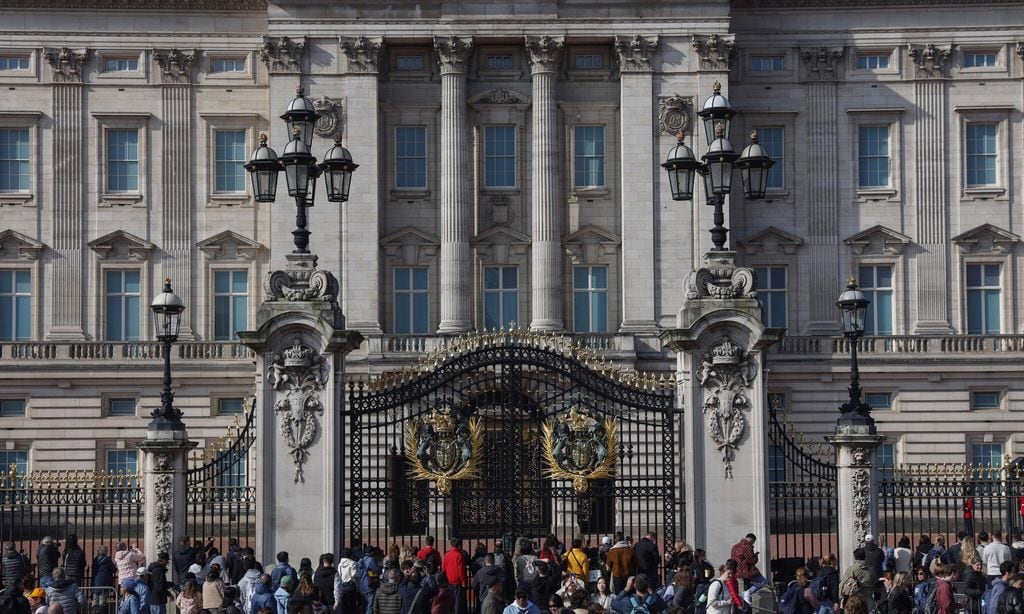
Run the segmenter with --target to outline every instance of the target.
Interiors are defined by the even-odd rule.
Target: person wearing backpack
[[[628,579],[626,588],[618,595],[613,603],[613,611],[622,614],[657,614],[666,610],[667,606],[662,598],[651,587],[646,575],[640,574],[632,578]]]
[[[796,579],[788,583],[786,590],[779,599],[778,606],[778,614],[812,614],[814,609],[805,596],[805,589],[809,588],[809,581],[807,577],[807,571],[805,567],[800,567],[795,572]]]
[[[958,607],[955,598],[953,586],[950,580],[951,570],[950,566],[940,564],[936,564],[936,579],[935,588],[929,596],[925,605],[925,614],[954,614],[958,611]]]
[[[818,614],[833,614],[839,593],[839,575],[837,569],[837,557],[833,554],[829,553],[821,559],[821,567],[809,586],[814,598],[818,603]]]
[[[289,565],[289,553],[285,551],[281,551],[276,556],[278,564],[274,569],[272,573],[272,586],[275,591],[280,587],[282,577],[288,574],[291,578],[291,587],[297,586],[298,582],[298,577],[294,568]]]
[[[1000,597],[997,606],[997,610],[998,614],[1024,614],[1024,587],[1024,574],[1015,574],[1009,581],[1009,585]]]
[[[725,584],[732,578],[732,570],[722,565],[720,569],[720,575],[707,584],[706,593],[702,594],[700,588],[696,594],[694,610],[695,614],[731,614],[733,606],[733,600]]]
[[[377,590],[380,586],[381,570],[380,566],[375,557],[376,549],[371,547],[366,549],[362,557],[356,564],[356,576],[358,588],[364,599],[366,604],[365,614],[372,614],[374,601]]]
[[[518,580],[517,589],[525,591],[529,597],[530,602],[536,603],[536,597],[534,586],[539,576],[539,571],[538,558],[533,552],[532,544],[528,540],[522,539],[518,547],[520,551],[519,556],[515,558],[514,563],[516,574]]]
[[[999,569],[1001,576],[993,582],[989,592],[989,597],[986,601],[985,606],[985,614],[998,614],[998,604],[1002,594],[1007,588],[1011,578],[1015,575],[1016,571],[1015,565],[1010,561],[1006,561],[1000,565]]]
[[[853,594],[858,594],[863,598],[869,612],[875,609],[874,590],[877,582],[877,578],[872,569],[865,561],[866,553],[864,548],[859,547],[854,550],[854,562],[844,572],[839,584],[840,604],[843,604],[846,598]]]

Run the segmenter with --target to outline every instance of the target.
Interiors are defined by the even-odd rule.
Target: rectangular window
[[[423,55],[398,55],[396,58],[396,70],[403,71],[424,70],[425,64]]]
[[[768,393],[768,399],[771,409],[778,412],[784,412],[786,407],[785,400],[785,393]]]
[[[858,159],[859,180],[858,184],[860,188],[889,188],[889,126],[859,126]]]
[[[108,403],[108,416],[136,416],[136,403],[135,399],[110,399]]]
[[[29,128],[1,128],[0,133],[0,192],[21,191],[26,191],[30,190],[29,173]]]
[[[583,53],[575,54],[574,64],[576,69],[599,69],[603,68],[603,58],[602,54]]]
[[[240,415],[244,413],[244,404],[242,398],[220,398],[217,403],[217,415]]]
[[[768,449],[768,476],[770,482],[786,482],[786,458],[782,447],[774,444],[769,444]]]
[[[240,73],[245,72],[246,59],[213,59],[211,66],[211,72],[216,73]]]
[[[773,55],[771,56],[755,56],[751,57],[751,72],[773,72],[785,70],[785,58],[781,55]]]
[[[22,399],[0,399],[0,417],[6,417],[25,416],[26,412],[26,402]]]
[[[138,71],[139,67],[139,62],[138,58],[107,58],[104,62],[104,72],[119,72]]]
[[[865,334],[872,336],[883,335],[891,335],[893,331],[893,288],[892,265],[877,265],[875,266],[860,266],[858,272],[860,288],[870,302],[867,311],[867,316],[865,326]]]
[[[574,186],[578,188],[601,187],[605,186],[605,126],[575,126],[574,131]]]
[[[31,305],[31,279],[30,272],[26,270],[0,270],[0,341],[30,340],[31,336],[31,324],[32,320]]]
[[[757,297],[761,305],[762,317],[765,324],[772,327],[787,328],[787,283],[785,267],[759,267],[755,269],[757,280]]]
[[[0,56],[0,71],[24,70],[28,70],[30,61],[28,56],[22,56],[7,55],[3,56]]]
[[[139,159],[138,144],[139,134],[137,129],[116,129],[107,131],[107,192],[139,192]]]
[[[864,398],[865,402],[873,409],[880,410],[891,410],[891,397],[890,393],[865,393]]]
[[[1001,266],[997,264],[968,264],[966,268],[966,283],[967,329],[968,334],[999,334],[1001,330],[1001,293],[1000,280]]]
[[[890,54],[857,54],[857,69],[864,70],[886,69],[890,67]]]
[[[785,188],[784,173],[784,127],[755,127],[758,137],[758,142],[764,147],[774,164],[770,169],[768,175],[767,188],[771,190],[780,190]]]
[[[891,443],[882,443],[876,449],[876,467],[881,470],[890,470],[890,471],[896,467],[896,457],[895,444]]]
[[[428,269],[424,267],[399,267],[394,269],[395,334],[427,334],[429,323],[429,306]]]
[[[215,192],[244,192],[246,188],[246,172],[243,165],[247,162],[246,141],[246,130],[216,130],[215,135]]]
[[[966,187],[992,186],[997,184],[997,123],[967,123],[966,128]]]
[[[1000,443],[975,443],[970,445],[971,464],[977,467],[981,467],[997,469],[1003,467],[1003,445]]]
[[[106,453],[106,472],[133,475],[137,474],[137,452],[133,450],[108,450]]]
[[[573,331],[580,333],[604,333],[608,331],[608,270],[606,266],[574,266],[573,271],[573,298],[574,318]]]
[[[995,410],[1000,409],[1000,393],[995,391],[977,391],[971,393],[971,410]]]
[[[499,55],[487,55],[486,62],[487,68],[493,70],[509,70],[513,69],[513,56],[505,54],[501,54]]]
[[[110,270],[105,272],[106,341],[134,341],[140,339],[140,315],[141,297],[140,274],[137,270]]]
[[[396,138],[396,155],[395,160],[396,184],[397,188],[420,188],[425,189],[427,185],[426,132],[426,127],[397,127],[395,132]]]
[[[508,125],[500,126],[485,126],[485,187],[516,187],[516,126]]]
[[[247,486],[247,460],[245,456],[236,456],[228,452],[222,452],[216,456],[216,463],[221,466],[215,480],[216,492],[217,497],[228,501],[237,500],[241,489]]]
[[[518,322],[518,268],[514,266],[508,266],[498,267],[484,267],[484,322],[485,328],[491,330],[504,328],[509,325],[517,328]]]
[[[964,68],[991,67],[997,66],[997,53],[975,52],[965,52],[963,64]]]
[[[28,450],[0,450],[0,473],[7,474],[13,468],[16,474],[20,475],[24,475],[28,473]]]
[[[244,270],[216,271],[214,275],[214,340],[223,341],[235,340],[237,331],[244,330],[248,327],[247,301],[248,297],[248,272]]]

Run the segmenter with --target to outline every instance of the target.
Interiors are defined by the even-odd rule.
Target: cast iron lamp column
[[[837,424],[845,429],[867,434],[876,434],[875,423],[870,413],[872,408],[862,400],[857,352],[859,341],[865,334],[866,311],[870,302],[862,292],[858,290],[855,278],[849,277],[847,288],[840,296],[836,303],[842,312],[843,333],[850,345],[851,369],[849,392],[849,400],[840,407],[841,415]]]
[[[151,305],[151,310],[154,315],[154,324],[156,337],[163,345],[164,367],[161,398],[161,405],[153,410],[148,428],[149,431],[185,431],[185,426],[181,419],[183,414],[180,409],[173,406],[174,394],[171,387],[172,381],[170,361],[172,344],[177,340],[180,328],[181,316],[185,309],[183,302],[172,290],[170,278],[166,278],[162,293],[156,296]]]

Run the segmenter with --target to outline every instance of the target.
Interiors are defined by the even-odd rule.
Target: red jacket
[[[936,584],[936,602],[939,614],[954,614],[957,610],[957,606],[955,601],[955,597],[952,585],[949,581],[939,580]]]
[[[468,562],[463,552],[459,549],[455,548],[451,548],[444,556],[442,564],[442,568],[450,584],[461,586],[468,586],[469,580],[467,570]]]
[[[417,559],[432,563],[432,570],[435,574],[438,571],[441,564],[441,556],[435,548],[431,546],[425,546],[419,550],[416,556]]]
[[[740,542],[733,546],[731,553],[731,558],[737,562],[737,569],[736,576],[743,579],[751,579],[761,575],[756,566],[758,562],[758,556],[753,549],[753,545],[743,538]]]

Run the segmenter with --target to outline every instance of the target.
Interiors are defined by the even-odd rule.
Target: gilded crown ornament
[[[482,458],[484,434],[482,424],[479,418],[468,419],[455,408],[450,400],[444,400],[436,409],[416,420],[410,421],[406,427],[406,456],[411,465],[410,476],[413,480],[435,481],[437,491],[444,495],[450,494],[454,481],[478,478],[479,464]]]
[[[547,473],[551,478],[571,481],[576,492],[582,494],[589,490],[591,480],[608,478],[613,474],[618,453],[617,434],[617,424],[611,416],[601,419],[581,403],[575,403],[566,414],[548,420],[542,426],[542,453],[547,466]]]

